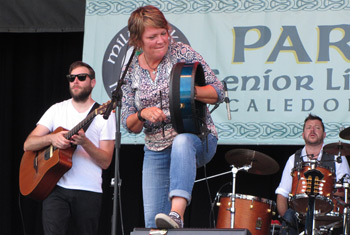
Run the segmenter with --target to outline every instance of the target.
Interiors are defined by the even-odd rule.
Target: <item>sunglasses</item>
[[[69,82],[73,82],[75,79],[77,77],[79,81],[85,81],[87,76],[91,79],[92,79],[90,75],[86,73],[81,73],[83,74],[72,74],[66,75],[66,79],[67,78]]]

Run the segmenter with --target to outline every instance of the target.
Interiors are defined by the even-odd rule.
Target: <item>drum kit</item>
[[[314,160],[310,160],[300,165],[296,165],[291,174],[293,178],[292,191],[289,197],[289,204],[291,208],[295,210],[299,221],[305,225],[305,230],[301,233],[310,234],[331,234],[337,228],[337,234],[349,235],[349,208],[348,199],[350,196],[348,192],[349,188],[349,175],[345,174],[340,181],[336,182],[335,169],[320,165],[318,161]],[[350,144],[340,142],[328,144],[323,147],[323,151],[329,154],[337,156],[336,160],[332,160],[332,162],[342,163],[341,156],[350,156]],[[341,131],[339,135],[342,139],[350,140],[350,127]]]
[[[349,235],[349,220],[350,220],[348,199],[350,196],[348,191],[350,187],[349,183],[350,179],[347,173],[340,181],[336,182],[336,176],[333,169],[320,165],[318,161],[314,160],[304,161],[301,166],[296,165],[293,169],[291,173],[293,180],[292,187],[292,191],[289,197],[289,206],[296,211],[298,221],[305,225],[305,230],[300,234],[313,234],[317,235],[326,234],[334,234],[335,229],[344,235]],[[219,207],[218,211],[216,228],[241,228],[248,229],[253,235],[266,235],[271,234],[271,220],[276,208],[276,204],[274,201],[249,195],[240,194],[236,194],[235,190],[236,184],[236,176],[239,171],[245,171],[252,174],[261,175],[270,175],[279,171],[279,165],[275,160],[264,154],[257,151],[244,149],[235,149],[228,151],[225,155],[225,159],[231,166],[231,171],[210,177],[211,178],[228,173],[232,173],[232,193],[219,194],[217,204]],[[339,157],[335,161],[341,163],[341,156],[350,156],[350,144],[340,142],[325,145],[322,151]],[[342,139],[350,140],[350,127],[341,131],[339,135]]]
[[[244,149],[234,149],[226,153],[225,158],[227,162],[231,165],[231,171],[222,174],[232,173],[233,178],[232,189],[232,193],[224,194],[220,194],[217,205],[219,206],[216,228],[233,228],[248,229],[253,235],[266,235],[270,233],[271,218],[276,208],[276,202],[267,199],[254,196],[235,193],[236,176],[238,172],[243,170],[249,173],[259,175],[269,175],[278,172],[279,166],[275,160],[264,154],[257,151]]]

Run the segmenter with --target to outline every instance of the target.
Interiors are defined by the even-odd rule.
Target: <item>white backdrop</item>
[[[120,75],[120,68],[126,52],[126,46],[128,38],[127,21],[132,11],[142,5],[153,5],[159,8],[173,27],[174,39],[188,43],[203,56],[220,80],[226,81],[228,86],[232,119],[228,120],[226,107],[223,103],[212,114],[215,123],[219,133],[219,144],[304,144],[301,137],[303,120],[310,113],[318,115],[325,121],[327,136],[326,143],[338,142],[340,128],[349,126],[350,93],[350,0],[337,1],[315,0],[300,1],[296,0],[255,0],[211,1],[201,0],[191,1],[179,0],[175,1],[87,0],[86,11],[83,60],[92,65],[96,71],[97,85],[93,92],[93,98],[102,103],[108,100],[111,92]],[[136,135],[128,133],[122,128],[122,143],[143,143],[143,134]]]

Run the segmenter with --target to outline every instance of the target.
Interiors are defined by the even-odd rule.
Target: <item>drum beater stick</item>
[[[162,134],[164,138],[165,136],[165,123],[163,120],[161,126],[162,124]],[[163,112],[162,98],[162,93],[160,90],[160,107]]]

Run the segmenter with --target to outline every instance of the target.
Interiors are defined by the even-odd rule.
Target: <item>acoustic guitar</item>
[[[19,185],[21,194],[36,200],[44,200],[51,192],[60,178],[72,167],[72,156],[77,146],[72,146],[66,149],[59,149],[51,145],[39,151],[25,151],[21,160],[19,174]],[[79,123],[65,135],[65,138],[70,139],[73,135],[77,134],[79,130],[87,126],[99,114],[105,114],[108,104],[112,101],[108,101],[88,114],[86,118]],[[57,133],[66,129],[59,127],[52,133]]]

